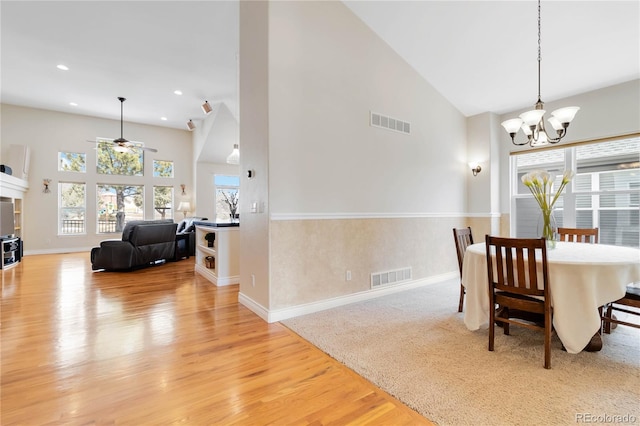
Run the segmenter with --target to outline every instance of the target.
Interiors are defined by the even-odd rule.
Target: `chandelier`
[[[544,117],[545,112],[540,93],[541,46],[541,35],[540,0],[538,2],[538,99],[534,109],[521,114],[519,118],[515,118],[502,122],[501,124],[509,134],[514,145],[523,145],[528,144],[533,147],[542,145],[558,143],[566,134],[568,126],[573,119],[580,108],[578,107],[567,107],[558,109],[552,112],[548,121],[557,133],[557,137],[551,137],[547,132],[545,128]],[[516,142],[515,136],[521,128],[528,139],[522,142]]]

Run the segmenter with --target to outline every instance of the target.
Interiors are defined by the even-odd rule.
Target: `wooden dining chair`
[[[640,323],[633,323],[616,318],[613,314],[614,311],[625,312],[623,313],[640,316],[640,311],[629,309],[632,308],[640,309],[640,284],[631,284],[627,286],[625,296],[622,298],[609,304],[605,308],[604,315],[602,315],[603,327],[603,332],[609,334],[611,331],[611,324],[620,324],[636,328],[640,328]]]
[[[558,230],[560,241],[577,242],[598,243],[598,237],[599,233],[598,228],[567,228],[559,227]]]
[[[468,246],[474,244],[472,232],[470,227],[465,228],[453,228],[453,234],[455,243],[460,274],[460,291],[458,312],[462,312],[464,303],[465,289],[462,283],[462,272],[464,255]]]
[[[509,335],[509,328],[511,324],[544,332],[544,368],[549,369],[551,365],[551,351],[552,318],[553,314],[551,304],[549,285],[546,243],[544,238],[536,239],[508,238],[494,237],[486,235],[487,267],[490,299],[489,338],[489,351],[494,351],[495,323],[502,324],[505,335]],[[531,321],[524,319],[528,316],[522,314],[530,314],[540,319]],[[541,262],[541,274],[539,274],[536,262],[539,258]],[[539,320],[544,324],[539,326]]]

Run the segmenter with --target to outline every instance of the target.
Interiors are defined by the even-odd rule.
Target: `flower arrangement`
[[[559,188],[554,194],[552,194],[553,184],[555,176],[543,170],[535,170],[524,175],[521,179],[524,185],[528,187],[542,211],[543,221],[543,225],[542,236],[547,239],[548,243],[555,244],[554,231],[551,225],[551,214],[554,206],[565,187],[571,180],[574,176],[574,172],[570,170],[564,172]]]

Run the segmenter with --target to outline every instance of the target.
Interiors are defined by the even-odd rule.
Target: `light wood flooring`
[[[343,425],[347,424],[408,425],[433,424],[316,348],[279,323],[268,324],[238,302],[238,286],[216,287],[193,272],[193,258],[128,273],[92,272],[87,252],[66,254],[26,256],[21,264],[2,272],[1,327],[1,376],[0,425],[134,425],[167,424],[196,425]]]

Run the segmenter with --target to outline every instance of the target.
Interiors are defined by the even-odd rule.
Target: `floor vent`
[[[411,124],[407,122],[394,118],[389,117],[378,113],[371,112],[370,113],[370,126],[382,128],[406,134],[411,134]]]
[[[398,283],[404,281],[411,280],[412,276],[412,271],[410,267],[384,272],[371,273],[371,288],[375,288],[386,285]]]

